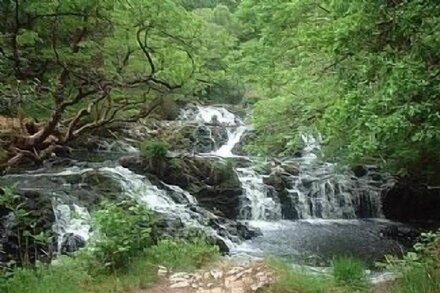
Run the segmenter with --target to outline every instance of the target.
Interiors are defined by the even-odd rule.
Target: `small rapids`
[[[0,177],[1,184],[18,184],[20,189],[44,193],[51,198],[55,221],[52,228],[57,238],[57,249],[59,253],[74,250],[84,245],[93,232],[88,207],[102,199],[102,195],[118,198],[129,197],[159,213],[176,232],[186,227],[200,229],[232,255],[252,257],[279,256],[301,264],[324,265],[335,255],[351,254],[368,261],[380,260],[387,253],[400,253],[403,248],[399,241],[386,236],[388,231],[402,228],[400,224],[382,220],[380,193],[390,180],[388,176],[371,167],[367,176],[357,177],[350,171],[340,171],[337,165],[319,160],[319,139],[306,134],[302,137],[303,145],[300,156],[266,161],[264,171],[260,168],[262,159],[248,157],[239,153],[239,146],[250,129],[239,116],[220,106],[191,106],[182,110],[176,123],[196,125],[195,135],[204,136],[192,142],[194,149],[186,155],[203,157],[231,163],[241,185],[237,217],[225,219],[206,207],[202,207],[194,195],[178,186],[150,179],[120,165],[117,160],[125,154],[136,155],[140,152],[127,142],[120,141],[103,143],[100,155],[108,159],[76,161],[73,166],[57,166]],[[251,239],[238,236],[239,225],[247,225],[261,231],[260,235]],[[237,227],[230,229],[231,223]]]
[[[189,110],[183,114],[183,119],[193,119],[206,127],[220,122],[227,130],[228,138],[222,146],[204,155],[217,156],[237,162],[235,170],[241,183],[242,191],[239,219],[262,231],[262,235],[253,239],[245,241],[232,249],[231,255],[259,257],[275,256],[289,259],[297,263],[322,266],[327,264],[334,255],[354,255],[370,263],[381,258],[386,254],[399,254],[405,249],[398,241],[384,236],[388,230],[405,228],[400,224],[382,219],[380,195],[383,188],[390,184],[391,178],[385,174],[378,173],[376,169],[372,168],[371,175],[359,178],[350,172],[341,172],[336,164],[320,161],[319,156],[319,138],[306,134],[302,136],[303,147],[300,156],[283,159],[274,166],[269,174],[261,174],[254,169],[258,162],[253,159],[233,152],[248,129],[239,117],[226,113],[224,108],[206,107],[198,107],[192,114]],[[281,191],[265,183],[271,182],[271,178],[281,175],[285,185]],[[248,162],[245,167],[241,166],[243,161]]]

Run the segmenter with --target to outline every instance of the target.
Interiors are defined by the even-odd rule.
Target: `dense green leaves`
[[[241,63],[236,67],[257,90],[257,98],[253,117],[257,133],[255,148],[260,152],[293,150],[292,146],[301,132],[319,130],[325,138],[327,155],[336,158],[345,158],[352,162],[367,162],[385,165],[395,170],[402,168],[412,169],[418,166],[435,169],[440,153],[439,74],[439,7],[436,1],[287,1],[246,0],[241,3],[238,13],[248,31],[249,40],[241,46]]]

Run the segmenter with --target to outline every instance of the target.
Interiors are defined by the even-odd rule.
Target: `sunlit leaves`
[[[439,77],[438,52],[440,48],[438,6],[434,1],[410,1],[388,2],[371,0],[367,1],[346,1],[340,0],[324,1],[291,1],[243,0],[237,13],[250,32],[250,40],[241,46],[241,62],[237,68],[260,93],[253,115],[257,136],[255,143],[261,151],[285,150],[291,148],[300,127],[319,128],[325,139],[327,156],[357,162],[379,163],[395,169],[407,168],[440,156],[439,141]],[[294,116],[286,109],[296,109]],[[434,167],[436,162],[431,162],[426,168]],[[281,139],[291,137],[291,141]]]

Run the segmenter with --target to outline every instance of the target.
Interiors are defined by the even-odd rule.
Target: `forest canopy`
[[[374,163],[394,170],[439,171],[440,105],[439,94],[440,4],[432,0],[349,1],[339,0],[187,0],[175,1],[167,0],[35,1],[5,0],[0,6],[0,113],[7,116],[30,118],[37,123],[13,139],[3,139],[10,164],[25,158],[41,159],[56,148],[92,129],[103,127],[116,121],[135,121],[159,107],[164,97],[185,101],[205,99],[212,102],[239,103],[250,105],[255,134],[247,147],[251,153],[261,155],[290,155],[295,153],[300,145],[300,134],[313,133],[322,137],[323,150],[327,158],[357,164]]]
[[[297,149],[298,135],[305,131],[322,133],[326,155],[331,158],[347,160],[352,163],[373,163],[389,167],[393,170],[406,169],[429,169],[438,171],[440,152],[440,105],[439,92],[440,6],[437,1],[398,0],[390,1],[345,1],[341,0],[327,1],[301,0],[297,1],[242,0],[237,14],[246,29],[247,40],[241,44],[240,62],[237,68],[258,93],[254,106],[253,119],[257,132],[257,139],[251,148],[257,153],[288,153]]]

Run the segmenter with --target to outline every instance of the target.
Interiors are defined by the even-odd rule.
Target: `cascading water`
[[[232,151],[235,146],[239,143],[244,133],[246,132],[247,128],[244,126],[238,126],[237,128],[232,130],[230,129],[227,130],[228,138],[227,142],[217,150],[213,152],[213,154],[222,157],[226,158],[235,156]]]
[[[222,146],[205,155],[216,156],[231,160],[235,160],[240,167],[234,168],[243,189],[239,217],[262,231],[263,235],[252,240],[248,240],[233,249],[232,254],[243,254],[256,256],[275,255],[310,264],[320,265],[333,255],[351,253],[365,259],[378,259],[385,254],[401,252],[402,247],[395,241],[380,237],[382,231],[395,224],[382,220],[356,220],[360,218],[376,218],[381,217],[380,193],[386,177],[380,179],[381,183],[368,177],[358,178],[348,172],[342,174],[335,164],[320,161],[319,156],[320,148],[319,143],[320,139],[309,135],[302,135],[303,146],[301,156],[277,161],[270,175],[262,175],[256,172],[252,159],[234,153],[234,148],[240,141],[247,129],[242,120],[230,113],[226,113],[224,108],[208,107],[198,107],[194,113],[184,112],[183,119],[192,119],[207,127],[220,124],[227,129],[228,139]],[[276,183],[283,182],[283,187],[274,188],[264,183],[274,178]],[[246,160],[245,168],[241,163]],[[280,219],[296,220],[288,221]]]
[[[62,250],[71,251],[77,250],[90,238],[91,230],[91,220],[90,215],[86,208],[74,204],[70,205],[66,204],[61,204],[54,200],[53,207],[55,218],[55,222],[53,226],[53,230],[58,239],[57,244],[57,252],[60,253],[65,252]]]
[[[377,218],[382,216],[380,198],[381,188],[366,179],[362,179],[356,178],[352,175],[338,172],[336,164],[324,162],[320,162],[315,152],[319,151],[318,140],[309,135],[303,135],[302,139],[304,144],[303,152],[301,157],[293,159],[289,162],[298,166],[299,173],[290,175],[289,186],[286,190],[288,193],[296,218],[301,219],[317,218],[336,219]]]
[[[7,184],[19,182],[22,189],[46,192],[53,198],[53,209],[56,220],[53,229],[58,239],[58,251],[62,252],[76,246],[77,242],[85,242],[90,236],[90,216],[82,204],[89,199],[90,187],[102,181],[108,192],[131,197],[139,202],[147,205],[168,220],[177,222],[180,227],[185,226],[204,230],[211,237],[220,241],[233,254],[249,254],[255,256],[276,255],[310,263],[340,253],[352,253],[361,257],[366,254],[376,258],[401,249],[397,242],[381,238],[381,231],[392,224],[375,220],[362,221],[356,219],[381,217],[380,190],[386,178],[373,179],[368,176],[358,178],[349,173],[341,173],[334,164],[319,161],[319,139],[304,134],[302,153],[300,157],[272,161],[270,174],[259,174],[254,159],[233,153],[248,129],[239,117],[222,107],[199,106],[183,109],[176,125],[193,127],[207,136],[209,147],[202,146],[200,155],[194,150],[186,156],[197,156],[214,160],[231,160],[235,162],[234,170],[241,184],[242,194],[239,199],[237,218],[227,220],[236,224],[232,234],[225,225],[226,220],[201,207],[194,195],[177,186],[155,181],[155,185],[147,178],[119,165],[112,157],[108,162],[76,162],[74,167],[64,167],[5,176]],[[237,232],[242,221],[262,230],[262,236],[240,243]],[[115,150],[135,154],[139,151],[125,143],[106,143],[104,153]],[[100,194],[100,189],[93,196]]]
[[[240,213],[241,219],[252,220],[277,220],[281,219],[281,209],[280,204],[271,197],[268,196],[269,192],[269,188],[263,182],[263,178],[252,168],[237,168],[236,171],[242,184],[243,194],[242,205],[240,209]]]

